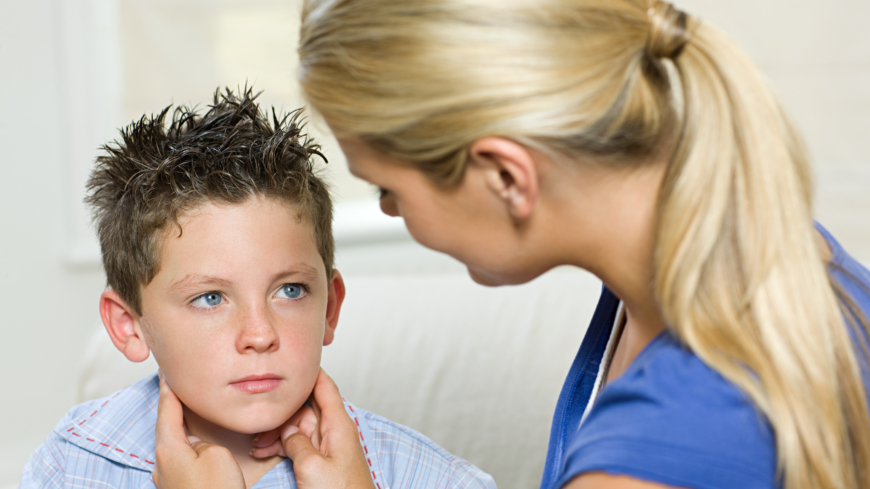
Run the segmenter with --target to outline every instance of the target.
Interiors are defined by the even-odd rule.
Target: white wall
[[[65,164],[66,133],[59,92],[56,27],[49,0],[5,1],[0,2],[0,177],[0,326],[0,386],[0,420],[0,486],[15,481],[26,458],[70,407],[76,392],[76,371],[84,339],[98,320],[96,299],[103,288],[104,278],[100,268],[76,269],[65,264],[68,225],[64,220],[67,191],[68,168]]]
[[[870,30],[865,26],[870,14],[870,2],[863,0],[731,0],[677,0],[677,4],[724,29],[748,52],[769,78],[785,107],[805,137],[816,165],[818,189],[816,203],[816,218],[830,230],[852,254],[866,262],[870,261]]]
[[[77,228],[68,206],[75,205],[71,149],[72,128],[68,121],[65,78],[61,75],[63,40],[57,5],[70,0],[0,0],[0,217],[0,370],[3,374],[0,407],[0,486],[14,483],[27,456],[75,401],[79,357],[87,334],[98,324],[97,298],[105,280],[99,267],[92,264],[72,265],[69,259],[71,237]],[[765,69],[806,136],[817,161],[820,180],[818,216],[861,259],[870,261],[870,89],[870,30],[864,28],[870,6],[865,0],[757,1],[686,0],[687,10],[698,12],[726,28]],[[351,273],[383,273],[384,269],[433,273],[462,268],[447,259],[401,241],[385,246],[344,246],[339,251],[339,265]],[[289,72],[282,67],[292,55],[292,27],[275,34],[275,48],[257,62],[233,52],[234,44],[216,40],[216,48],[247,73],[256,74],[258,86],[279,89]],[[174,97],[171,85],[163,85],[146,100],[137,99],[138,93],[126,93],[119,127],[135,114],[171,101],[203,101],[217,83],[244,83],[235,75],[217,71]],[[136,2],[120,1],[122,16],[135,24],[137,20],[130,9],[173,5],[196,14],[207,3],[202,0]],[[334,154],[340,196],[361,197],[369,191],[342,173],[340,156]],[[165,63],[170,70],[155,77],[185,83],[196,66],[175,61]],[[259,17],[217,16],[206,34],[213,36],[220,25],[257,25]],[[261,1],[259,11],[277,12],[284,2]],[[141,53],[126,63],[160,61],[158,56]],[[220,0],[231,10],[243,3]],[[200,45],[209,50],[211,40]],[[273,20],[263,25],[281,25]]]

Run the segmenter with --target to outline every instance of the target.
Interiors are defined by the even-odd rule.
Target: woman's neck
[[[666,324],[655,296],[653,286],[654,281],[652,244],[635,241],[633,247],[630,237],[626,236],[622,245],[616,245],[610,249],[610,255],[605,259],[606,263],[621,264],[617,266],[604,267],[596,273],[602,280],[609,290],[622,300],[625,313],[625,322],[617,344],[610,362],[605,383],[609,383],[624,373],[641,351],[658,335],[666,329]]]
[[[660,314],[637,317],[636,313],[637,309],[633,310],[624,300],[625,322],[606,374],[605,385],[616,379],[624,373],[644,348],[657,336],[666,329],[666,325]]]
[[[184,420],[189,434],[209,443],[221,446],[229,450],[238,464],[243,474],[247,489],[252,486],[270,470],[282,461],[282,457],[277,456],[264,459],[257,459],[251,456],[250,452],[253,447],[252,442],[254,435],[239,433],[224,428],[206,420],[185,407],[184,412]]]
[[[626,322],[611,361],[607,381],[611,381],[623,373],[648,343],[665,329],[666,325],[654,292],[654,260],[657,198],[666,165],[651,163],[647,166],[627,171],[620,171],[583,165],[574,178],[560,170],[559,181],[551,184],[560,188],[552,194],[557,196],[548,207],[552,218],[548,221],[553,227],[544,246],[553,246],[550,254],[561,257],[561,263],[570,264],[586,269],[597,276],[623,302]]]

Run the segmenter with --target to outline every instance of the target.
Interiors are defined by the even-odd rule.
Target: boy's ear
[[[141,329],[141,319],[113,289],[107,289],[102,294],[100,300],[100,312],[102,320],[107,332],[116,348],[124,354],[127,359],[134,362],[141,362],[149,358],[150,350]]]
[[[326,314],[326,324],[323,345],[326,346],[332,343],[337,325],[342,304],[345,297],[346,291],[342,276],[338,270],[333,270],[333,276],[330,282],[328,290],[328,298]]]

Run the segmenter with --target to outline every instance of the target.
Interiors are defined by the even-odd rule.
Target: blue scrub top
[[[592,320],[560,394],[553,421],[547,458],[541,485],[541,489],[557,489],[581,473],[595,471],[623,475],[667,485],[699,489],[770,489],[782,487],[777,479],[775,441],[771,426],[753,404],[748,396],[685,348],[667,331],[656,337],[636,358],[625,373],[604,388],[581,426],[582,417],[592,393],[619,306],[619,299],[604,287]],[[828,269],[843,286],[866,317],[870,315],[870,272],[850,256],[826,230],[817,226],[832,248],[833,257]]]

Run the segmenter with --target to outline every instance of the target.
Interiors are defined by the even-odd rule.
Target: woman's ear
[[[337,325],[342,304],[345,297],[346,291],[342,276],[338,270],[333,270],[333,276],[329,284],[326,317],[326,325],[324,335],[323,345],[326,346],[332,343]]]
[[[141,362],[149,358],[150,350],[141,329],[141,318],[113,289],[107,289],[102,294],[100,300],[100,312],[102,320],[107,332],[116,348],[124,354],[127,359],[133,362]]]
[[[470,146],[469,153],[470,163],[485,172],[485,181],[492,191],[506,204],[511,215],[516,219],[523,220],[530,216],[538,196],[539,187],[537,163],[531,152],[524,146],[507,138],[497,137],[486,137],[477,140]]]

